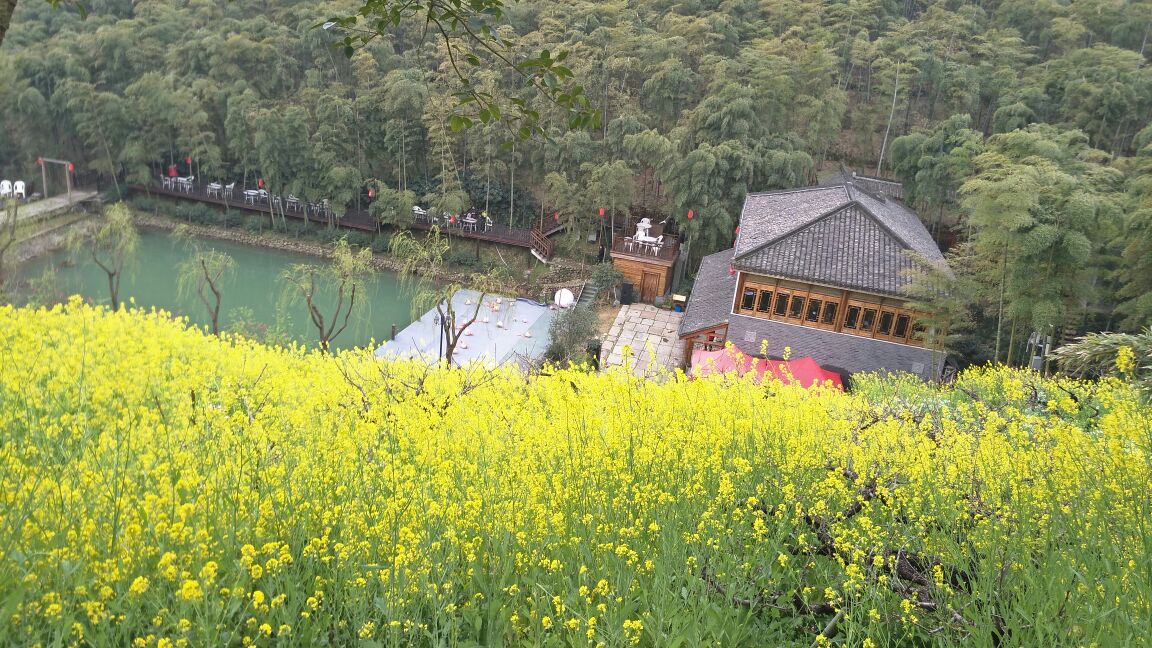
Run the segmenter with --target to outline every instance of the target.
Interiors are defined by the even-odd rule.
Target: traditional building
[[[624,282],[633,285],[635,300],[651,303],[658,296],[666,295],[670,290],[674,266],[679,258],[680,246],[678,236],[665,232],[663,224],[649,223],[649,219],[630,219],[625,228],[626,233],[613,236],[610,254],[613,263],[623,276]]]
[[[746,353],[757,354],[766,342],[768,356],[780,356],[788,346],[793,356],[813,356],[820,364],[846,371],[906,371],[928,379],[939,375],[944,354],[925,347],[925,337],[916,312],[906,307],[905,288],[919,259],[946,268],[943,255],[916,214],[889,196],[863,189],[851,180],[840,185],[748,194],[743,208],[738,235],[733,248],[703,258],[679,331],[689,358],[693,348],[714,349],[729,341]]]

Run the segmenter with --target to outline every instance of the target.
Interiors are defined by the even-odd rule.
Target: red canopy
[[[841,378],[838,373],[824,369],[810,356],[785,361],[760,359],[745,354],[735,347],[714,351],[694,350],[692,357],[692,374],[701,376],[716,373],[734,373],[742,375],[755,371],[755,380],[761,381],[767,372],[784,383],[799,385],[808,388],[829,382],[838,389],[843,389]]]

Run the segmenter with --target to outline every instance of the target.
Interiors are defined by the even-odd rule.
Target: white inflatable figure
[[[531,331],[525,331],[524,333],[524,337],[526,338],[530,338],[533,336],[532,335]]]
[[[488,316],[484,316],[481,321],[484,323],[489,323],[490,319]]]

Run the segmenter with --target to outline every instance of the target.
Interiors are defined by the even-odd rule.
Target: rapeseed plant
[[[668,646],[1133,645],[1148,635],[1152,606],[1151,427],[1139,394],[1116,378],[1086,383],[994,368],[971,370],[946,389],[898,379],[862,379],[853,395],[717,376],[695,381],[674,373],[657,382],[564,369],[527,379],[515,370],[433,369],[414,363],[382,363],[363,350],[330,355],[210,336],[161,311],[108,312],[74,302],[48,310],[0,308],[0,645],[100,646],[445,645]]]

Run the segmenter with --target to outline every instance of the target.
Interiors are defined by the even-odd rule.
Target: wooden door
[[[642,302],[649,303],[653,302],[656,296],[660,295],[660,275],[655,273],[643,272],[640,299]]]

